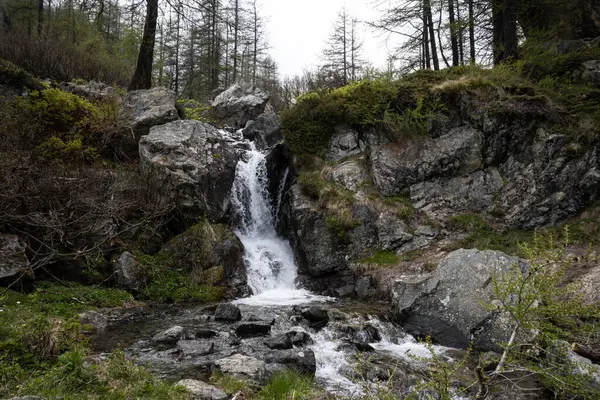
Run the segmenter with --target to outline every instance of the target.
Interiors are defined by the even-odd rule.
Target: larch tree
[[[148,89],[152,87],[152,70],[157,21],[158,19],[158,0],[146,0],[147,6],[144,30],[137,63],[133,77],[129,86],[129,90]]]

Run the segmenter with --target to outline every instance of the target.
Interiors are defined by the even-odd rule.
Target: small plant
[[[402,257],[398,256],[395,252],[391,251],[387,251],[379,250],[369,257],[359,260],[359,263],[371,264],[384,265],[394,265],[399,263],[402,259]]]
[[[311,399],[315,393],[315,386],[313,378],[299,374],[292,370],[278,371],[270,378],[266,386],[257,393],[256,399],[261,400],[303,400]]]

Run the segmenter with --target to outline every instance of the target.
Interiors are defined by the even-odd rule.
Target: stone
[[[495,251],[485,251],[460,249],[448,254],[439,264],[435,271],[427,275],[409,276],[396,280],[392,288],[392,298],[393,306],[407,331],[416,336],[428,336],[443,345],[461,348],[467,348],[472,339],[474,349],[485,351],[501,351],[500,344],[508,341],[511,332],[509,320],[506,316],[485,308],[481,305],[492,301],[493,295],[492,279],[495,274],[506,273],[515,265],[519,266],[524,273],[529,265],[523,260]]]
[[[114,273],[115,271],[118,286],[129,290],[136,291],[140,289],[146,282],[146,276],[142,271],[139,263],[133,255],[127,251],[124,251],[116,261],[114,268]]]
[[[582,77],[597,86],[600,86],[600,60],[590,60],[582,63],[582,68],[583,70]]]
[[[185,379],[178,382],[177,383],[178,386],[182,386],[188,390],[192,395],[194,400],[225,400],[230,397],[221,389],[201,381],[192,379]]]
[[[116,97],[116,89],[101,82],[97,82],[92,80],[85,84],[70,82],[61,82],[59,86],[61,90],[95,101],[106,101]]]
[[[262,321],[252,321],[250,322],[242,322],[237,325],[235,329],[235,332],[238,337],[243,338],[257,336],[264,336],[269,334],[271,330],[271,323]]]
[[[368,173],[364,165],[364,161],[356,160],[350,160],[341,163],[335,166],[328,175],[328,179],[345,188],[353,192],[358,192],[363,184],[369,179]]]
[[[293,347],[292,337],[294,337],[296,333],[292,332],[290,333],[280,334],[276,336],[267,339],[263,342],[268,348],[273,349],[277,349],[281,350],[290,349]]]
[[[213,100],[210,114],[216,118],[221,124],[236,129],[244,128],[249,120],[254,120],[264,112],[270,96],[255,86],[235,84],[220,94]]]
[[[447,134],[435,139],[429,138],[411,142],[407,146],[396,143],[390,143],[379,145],[371,145],[369,149],[369,156],[371,171],[376,188],[385,196],[392,196],[400,194],[411,185],[427,180],[433,177],[438,177],[472,173],[481,168],[483,164],[482,153],[482,132],[470,127],[463,126],[450,130]]]
[[[178,341],[186,336],[186,331],[183,327],[179,326],[174,326],[158,333],[151,340],[156,343],[173,344],[177,343]]]
[[[346,285],[335,289],[334,292],[335,293],[337,297],[348,297],[353,295],[354,293],[355,286],[353,285]]]
[[[234,354],[234,355],[224,358],[215,361],[215,365],[223,374],[232,376],[239,379],[247,379],[259,382],[264,379],[266,371],[265,366],[265,362],[261,361],[256,358],[240,354]]]
[[[575,375],[588,378],[591,385],[597,388],[600,388],[600,366],[593,364],[592,361],[576,353],[571,349],[571,345],[567,342],[562,340],[556,340],[551,343],[547,350],[547,359],[551,362],[560,365],[564,365],[566,368],[566,373],[571,376]]]
[[[392,251],[397,249],[413,239],[414,235],[408,232],[408,228],[405,223],[394,214],[389,212],[382,212],[378,217],[375,223],[378,235],[379,249],[387,251]]]
[[[179,119],[177,109],[175,108],[176,98],[175,92],[169,89],[162,87],[155,87],[151,89],[136,90],[128,92],[123,100],[121,111],[121,118],[125,123],[128,128],[135,137],[137,142],[141,136],[148,134],[151,127],[168,123]]]
[[[274,109],[268,103],[265,109],[265,111],[253,120],[249,121],[248,122],[242,132],[244,137],[255,143],[257,149],[261,150],[266,149],[278,143],[283,139],[281,131],[280,121]]]
[[[316,361],[314,353],[312,350],[304,349],[298,350],[289,350],[277,351],[267,354],[265,358],[267,363],[273,363],[283,365],[288,368],[291,368],[302,374],[314,375],[316,371]]]
[[[207,355],[212,353],[214,349],[214,343],[201,340],[180,340],[177,342],[177,346],[182,352],[186,356],[200,356]]]
[[[104,332],[107,328],[109,324],[108,319],[106,316],[95,311],[88,311],[83,313],[79,314],[79,323],[82,325],[88,325],[93,329],[91,329],[93,333],[100,333]]]
[[[234,178],[237,161],[237,154],[220,132],[211,125],[193,120],[173,122],[151,128],[150,133],[142,138],[139,145],[139,151],[142,171],[154,180],[161,183],[160,188],[161,192],[166,198],[175,202],[180,212],[191,218],[206,217],[210,220],[219,220],[224,217],[228,207],[230,193]]]
[[[292,337],[292,344],[295,346],[302,346],[311,344],[314,342],[310,335],[306,332],[300,331],[301,332],[296,332]]]
[[[199,330],[194,331],[194,337],[198,339],[202,339],[211,338],[217,336],[217,332],[213,331],[214,330],[201,329]]]
[[[0,234],[0,279],[14,276],[20,274],[26,273],[28,274],[32,273],[30,262],[26,254],[26,244],[17,236],[9,234]]]
[[[339,126],[335,128],[335,132],[332,138],[325,158],[329,161],[336,162],[348,157],[354,156],[360,154],[362,151],[360,146],[359,135],[357,132],[347,127]]]
[[[241,320],[242,316],[240,309],[236,306],[230,303],[223,303],[218,305],[215,311],[215,320],[228,321],[237,321]]]
[[[315,322],[328,321],[329,317],[327,311],[316,306],[311,306],[302,310],[302,316],[311,322]]]

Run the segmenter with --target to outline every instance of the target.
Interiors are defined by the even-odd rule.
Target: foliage
[[[222,298],[224,294],[224,288],[210,284],[201,284],[192,279],[189,272],[187,272],[182,268],[170,269],[164,257],[160,255],[156,256],[144,255],[140,259],[140,264],[145,268],[149,281],[141,292],[142,298],[161,302],[168,301],[179,302],[186,301],[215,302]]]
[[[379,250],[369,257],[359,260],[360,263],[372,264],[385,265],[394,265],[400,262],[402,258],[395,253],[396,252],[390,251]]]
[[[490,225],[481,215],[477,214],[468,213],[466,214],[455,215],[448,218],[448,226],[450,229],[468,232],[479,231],[484,230],[491,229]]]
[[[237,379],[231,376],[225,375],[219,371],[215,371],[210,378],[210,382],[215,385],[219,387],[228,394],[233,395],[238,393],[242,393],[244,398],[250,398],[256,390],[257,388],[249,382]]]
[[[181,99],[176,101],[183,108],[186,119],[197,120],[205,122],[211,122],[204,115],[206,111],[210,110],[210,106],[203,105],[203,104],[196,100],[190,99]]]
[[[568,339],[582,331],[586,333],[591,329],[596,329],[593,324],[600,316],[600,307],[596,304],[589,304],[584,301],[580,282],[564,282],[565,274],[576,262],[573,258],[566,256],[565,250],[569,243],[568,228],[565,228],[564,243],[557,243],[554,236],[550,234],[546,237],[534,235],[531,244],[523,243],[521,249],[529,264],[529,268],[524,271],[518,266],[513,266],[509,272],[496,275],[493,280],[494,300],[487,308],[505,313],[510,317],[512,332],[511,337],[504,347],[504,352],[495,373],[501,373],[506,367],[514,365],[536,374],[559,396],[569,395],[596,396],[600,394],[598,389],[589,384],[590,376],[570,373],[568,362],[553,363],[549,348],[556,339]]]
[[[25,88],[33,90],[40,90],[44,89],[44,84],[28,72],[12,63],[6,60],[0,58],[0,84],[11,86],[17,88]]]
[[[286,370],[284,371],[279,371],[273,374],[265,386],[256,395],[256,400],[301,400],[314,399],[316,393],[314,380],[308,376],[301,375],[292,370]]]
[[[50,161],[57,160],[68,163],[75,163],[79,162],[91,164],[99,159],[99,155],[97,151],[94,147],[85,147],[80,136],[66,142],[55,136],[54,136],[42,142],[36,149],[39,155],[45,159]]]

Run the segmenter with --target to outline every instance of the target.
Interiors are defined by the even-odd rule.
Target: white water
[[[327,301],[325,297],[313,295],[307,291],[296,287],[297,270],[295,265],[293,252],[289,243],[276,234],[276,219],[282,199],[287,174],[286,170],[278,191],[276,207],[271,206],[268,190],[268,180],[265,154],[257,150],[252,146],[238,163],[231,198],[234,217],[237,221],[236,233],[244,245],[248,285],[254,295],[236,302],[251,305],[292,305],[318,301]]]

